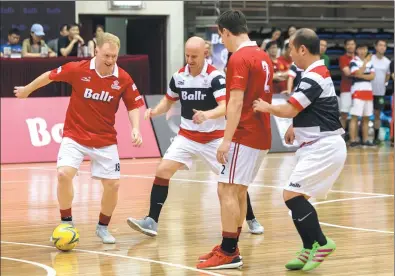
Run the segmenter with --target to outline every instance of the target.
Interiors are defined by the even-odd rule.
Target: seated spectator
[[[58,43],[59,37],[51,40],[47,43],[48,47],[49,47],[56,53],[58,53]],[[63,24],[60,29],[60,37],[63,37],[68,36],[68,28],[69,30],[68,24]]]
[[[53,50],[48,47],[43,38],[45,35],[44,30],[42,25],[38,24],[33,24],[31,28],[30,38],[27,38],[23,41],[22,46],[22,56],[25,57],[54,57],[57,55],[56,54]]]
[[[270,42],[274,41],[278,44],[276,45],[279,46],[279,41],[281,34],[281,30],[277,28],[275,28],[272,33],[272,34],[271,38],[266,38],[268,39],[263,40],[261,47],[262,50],[264,50],[266,49],[266,45]],[[281,52],[281,50],[279,47],[278,51],[277,56],[280,56]]]
[[[95,50],[97,43],[97,37],[104,33],[104,26],[100,25],[97,25],[94,34],[94,38],[88,42],[88,50],[91,57],[94,57],[95,55]]]
[[[205,53],[204,51],[206,62],[207,60],[208,64],[212,64],[213,63],[212,56],[212,45],[210,41],[205,41]]]
[[[74,23],[69,26],[68,32],[69,32],[68,36],[63,37],[59,38],[58,43],[58,56],[65,56],[63,57],[72,56],[78,56],[78,48],[85,44],[84,40],[83,40],[79,34],[80,32],[78,23]]]
[[[266,46],[266,51],[271,59],[273,64],[274,73],[273,78],[273,93],[278,94],[276,93],[281,93],[287,89],[287,85],[288,73],[287,65],[282,63],[277,57],[278,48],[277,43],[276,41],[270,41]]]
[[[5,44],[1,45],[0,51],[1,55],[2,56],[3,56],[5,47],[9,47],[11,51],[11,55],[14,54],[16,54],[21,55],[22,49],[22,47],[20,43],[19,44],[20,38],[20,32],[18,29],[14,28],[8,31],[8,42]]]
[[[324,61],[325,66],[329,69],[330,64],[330,60],[328,56],[325,54],[327,49],[327,41],[325,40],[320,40],[320,51],[321,59],[325,60]]]
[[[297,29],[295,26],[291,25],[288,28],[288,29],[287,33],[288,37],[284,42],[284,49],[282,50],[285,50],[285,45],[289,43],[289,39],[292,35],[296,33]]]

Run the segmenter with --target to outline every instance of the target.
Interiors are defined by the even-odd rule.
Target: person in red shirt
[[[228,63],[226,77],[226,99],[227,111],[226,115],[227,121],[223,140],[217,151],[217,159],[223,166],[218,181],[218,194],[220,199],[223,236],[221,245],[216,245],[211,252],[199,258],[199,260],[206,260],[196,265],[200,269],[237,268],[243,264],[237,244],[246,213],[247,205],[247,189],[249,184],[253,182],[264,158],[271,146],[271,136],[270,115],[266,113],[255,114],[251,108],[254,101],[259,98],[271,104],[272,98],[273,67],[269,56],[257,46],[256,42],[249,39],[246,19],[243,12],[231,10],[221,14],[217,20],[218,31],[227,50],[233,53]]]
[[[278,47],[276,41],[272,41],[268,43],[267,44],[265,50],[268,54],[273,64],[274,71],[273,82],[273,93],[276,94],[282,93],[282,92],[287,90],[288,68],[287,64],[283,62],[280,58],[277,58]]]
[[[90,156],[92,177],[101,180],[104,188],[98,225],[96,229],[96,235],[105,243],[115,243],[115,239],[109,232],[107,227],[117,203],[120,174],[120,161],[117,146],[116,131],[114,127],[116,114],[121,98],[126,106],[132,127],[132,142],[134,146],[140,146],[142,142],[139,127],[139,108],[145,104],[133,80],[127,72],[117,66],[116,62],[119,53],[120,43],[119,38],[109,33],[105,33],[97,39],[96,57],[90,60],[75,62],[70,62],[56,69],[44,73],[26,86],[16,87],[14,92],[17,98],[26,98],[35,90],[54,81],[68,82],[72,87],[72,93],[66,116],[63,133],[63,137],[60,147],[57,160],[57,170],[58,184],[57,191],[60,208],[61,222],[73,225],[71,207],[74,194],[72,180],[76,174],[85,156]]]
[[[341,123],[344,129],[347,129],[347,121],[349,113],[351,108],[352,102],[351,90],[352,82],[352,78],[350,69],[349,65],[354,56],[356,48],[356,43],[354,39],[345,39],[344,45],[346,52],[345,54],[339,57],[339,66],[341,71],[340,96],[340,105],[341,119]]]
[[[292,57],[290,55],[290,50],[289,43],[286,43],[284,47],[283,55],[281,55],[278,59],[281,63],[285,65],[287,71],[291,69],[290,68],[293,62]]]

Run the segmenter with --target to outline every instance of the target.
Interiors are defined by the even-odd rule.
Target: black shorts
[[[380,110],[380,111],[384,109],[385,101],[385,100],[384,96],[374,96],[373,107],[374,105],[374,110]]]

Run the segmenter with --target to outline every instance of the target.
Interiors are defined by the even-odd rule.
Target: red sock
[[[61,220],[64,221],[72,221],[72,213],[71,208],[67,209],[63,209],[65,210],[60,209]]]
[[[111,216],[107,216],[101,213],[100,212],[99,221],[99,225],[108,226],[109,223],[111,219]]]
[[[237,232],[237,242],[239,239],[239,237],[242,230],[242,227],[238,227]]]

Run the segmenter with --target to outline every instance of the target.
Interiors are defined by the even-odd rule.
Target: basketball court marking
[[[46,270],[47,274],[47,276],[54,276],[56,275],[56,271],[53,268],[43,264],[31,261],[20,259],[14,259],[16,258],[3,257],[2,255],[1,259],[12,261],[25,263],[40,267]]]
[[[116,257],[128,259],[145,262],[154,263],[162,265],[165,265],[182,269],[201,273],[205,275],[220,276],[225,276],[225,275],[203,270],[178,264],[175,264],[167,262],[153,260],[139,257],[135,257],[117,254],[109,253],[98,251],[87,250],[79,249],[73,249],[73,251],[85,253],[95,254],[107,256],[112,257]],[[37,247],[54,249],[58,250],[53,246],[34,244],[14,242],[2,241],[0,242],[3,244],[19,245],[26,246]],[[55,274],[50,274],[52,275],[56,275],[56,271]]]

